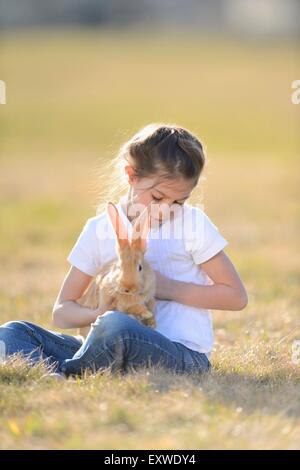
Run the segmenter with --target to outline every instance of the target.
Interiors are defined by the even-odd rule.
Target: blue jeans
[[[193,373],[198,374],[210,370],[211,364],[205,354],[193,350],[178,342],[172,341],[157,331],[142,324],[137,320],[120,311],[110,310],[97,318],[83,344],[77,337],[45,329],[35,324],[25,321],[11,321],[0,326],[0,340],[5,344],[5,356],[20,352],[34,363],[41,359],[52,365],[57,372],[63,372],[66,376],[73,375],[81,375],[86,368],[94,372],[108,367],[112,373],[117,372],[124,373],[142,366],[160,365],[177,373]]]

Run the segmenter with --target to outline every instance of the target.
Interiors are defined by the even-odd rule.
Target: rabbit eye
[[[139,271],[143,270],[142,269],[142,265],[140,263],[139,265]]]

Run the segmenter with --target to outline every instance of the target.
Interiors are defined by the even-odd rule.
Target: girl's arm
[[[54,305],[52,313],[52,321],[53,325],[62,328],[78,328],[90,325],[100,315],[105,312],[95,309],[95,310],[82,306],[76,302],[83,294],[91,281],[93,277],[84,273],[75,267],[72,266],[63,282],[62,286]]]
[[[224,310],[241,310],[246,307],[248,300],[246,290],[234,266],[223,250],[217,254],[206,262],[199,265],[207,274],[215,284],[206,286],[174,280],[162,275],[156,270],[156,276],[157,286],[156,297],[167,300],[171,300],[197,308]]]

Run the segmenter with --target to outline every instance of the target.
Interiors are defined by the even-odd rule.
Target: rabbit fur
[[[147,233],[150,227],[149,214],[149,207],[145,208],[136,220],[133,226],[131,241],[129,239],[127,230],[122,221],[117,208],[114,203],[108,202],[106,206],[106,211],[115,233],[117,241],[116,245],[118,257],[117,261],[112,261],[103,266],[100,271],[93,279],[83,295],[77,302],[83,306],[93,309],[99,308],[104,311],[113,309],[128,313],[128,315],[139,320],[141,323],[154,328],[156,324],[154,312],[155,312],[155,275],[149,263],[145,258]],[[79,328],[79,334],[83,340],[90,330],[90,326]]]

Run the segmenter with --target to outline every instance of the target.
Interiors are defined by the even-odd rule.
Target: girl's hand
[[[113,300],[112,298],[110,304],[108,304],[103,308],[98,307],[98,308],[94,310],[95,319],[96,321],[97,317],[103,315],[106,311],[114,309],[113,308]]]
[[[167,277],[163,275],[158,271],[154,270],[155,275],[156,279],[156,287],[155,296],[157,299],[166,300],[172,300],[172,285],[174,281],[170,278]]]

